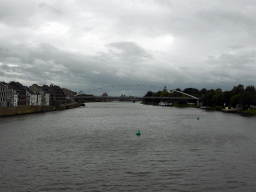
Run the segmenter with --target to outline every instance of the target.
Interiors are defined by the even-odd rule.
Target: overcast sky
[[[256,0],[250,0],[24,0],[20,1],[14,0],[0,0],[0,81],[18,81],[25,85],[29,86],[34,83],[41,84],[54,84],[77,91],[86,91],[100,87],[116,85],[152,85],[160,87],[167,86],[168,90],[178,88],[182,89],[191,87],[199,89],[221,88],[223,91],[231,89],[239,84],[248,85],[256,85]],[[112,92],[107,88],[101,92]],[[151,87],[142,89],[145,91]]]

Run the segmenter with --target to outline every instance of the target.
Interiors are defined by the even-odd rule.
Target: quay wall
[[[80,107],[80,103],[71,103],[73,104],[62,105],[57,107],[55,106],[28,106],[10,107],[0,108],[0,116],[7,116],[16,115],[25,114],[36,113],[40,113],[52,111],[59,110],[71,109],[73,108]]]

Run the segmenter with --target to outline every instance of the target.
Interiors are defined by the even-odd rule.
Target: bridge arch
[[[135,84],[126,84],[122,85],[113,85],[101,87],[96,88],[92,89],[90,89],[84,92],[85,94],[89,94],[93,92],[93,91],[102,90],[109,88],[120,87],[144,87],[153,88],[157,88],[161,90],[162,90],[167,87],[166,86],[162,87],[163,86],[146,85],[142,84],[143,85],[137,84],[139,85]],[[171,93],[173,92],[177,92],[185,95],[190,97],[194,99],[200,99],[202,98],[198,98],[194,96],[183,92],[175,89],[171,89],[170,91]],[[100,93],[103,94],[103,93],[104,92]],[[151,90],[146,90],[149,91]],[[133,96],[135,96],[134,94]]]
[[[108,92],[109,88],[123,87],[123,90],[109,91],[112,92],[117,92],[122,93],[129,92],[131,95],[136,96],[136,94],[132,94],[133,90],[129,90],[125,88],[130,87],[135,87],[136,91],[135,89],[134,92],[145,92],[145,93],[150,90],[147,89],[146,91],[145,88],[147,88],[154,89],[150,91],[156,91],[163,90],[164,87],[160,86],[149,85],[139,84],[126,84],[122,85],[118,84],[120,85],[113,85],[101,87],[96,88],[83,91],[84,94],[93,94],[94,96],[95,92],[99,95],[99,91],[103,91],[100,93],[101,95],[105,92],[109,93]],[[140,91],[139,88],[142,88]]]
[[[199,98],[198,98],[189,94],[185,93],[181,91],[179,91],[175,89],[169,91],[181,93],[188,96],[193,98],[196,99],[201,99]]]
[[[164,89],[166,89],[166,86],[162,87],[164,88],[158,86],[140,85],[111,85],[113,86],[108,86],[92,89],[85,91],[85,95],[77,95],[76,98],[77,100],[86,99],[90,99],[94,100],[97,99],[110,100],[114,99],[129,100],[138,100],[151,99],[170,100],[168,99],[175,100],[185,99],[189,100],[189,99],[193,100],[197,100],[197,106],[199,106],[199,100],[202,99],[189,94],[183,92],[175,89],[171,89],[170,92],[177,92],[185,95],[189,97],[155,97],[149,96],[151,97],[139,96],[130,96],[126,97],[120,96],[103,96],[105,95],[97,96],[87,94],[95,90],[103,90],[106,88],[122,86],[126,86],[151,87],[159,88],[163,90]],[[149,91],[148,89],[147,92]],[[102,92],[101,94],[103,94]]]

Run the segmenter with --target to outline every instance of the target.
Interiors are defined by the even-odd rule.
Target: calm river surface
[[[54,112],[0,118],[0,191],[93,191],[221,191],[256,191],[256,118],[190,108],[180,108],[142,105],[138,103],[124,102],[110,102],[108,103],[87,103],[86,107]],[[139,129],[142,136],[135,136]]]

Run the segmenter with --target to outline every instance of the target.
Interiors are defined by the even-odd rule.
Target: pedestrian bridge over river
[[[107,96],[76,96],[75,99],[78,100],[132,100],[130,101],[137,100],[141,100],[141,101],[146,99],[159,100],[157,99],[166,100],[200,100],[201,98],[184,97],[137,97],[133,96],[129,97],[125,96],[127,97]]]
[[[186,93],[176,90],[169,90],[172,92],[176,92],[181,93],[189,97],[146,97],[128,96],[119,96],[121,97],[115,96],[93,96],[85,95],[75,96],[75,100],[77,101],[88,100],[95,100],[93,101],[100,100],[121,100],[135,101],[149,100],[159,100],[159,99],[163,101],[183,100],[197,100],[197,105],[199,105],[199,101],[201,98],[196,97]]]

